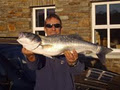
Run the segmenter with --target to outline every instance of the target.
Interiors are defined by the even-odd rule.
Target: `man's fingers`
[[[72,56],[76,57],[76,60],[78,58],[78,54],[75,49],[74,51],[73,49],[73,53],[74,55]]]
[[[74,56],[73,55],[70,51],[66,51],[64,52],[65,56],[66,56],[72,59]]]

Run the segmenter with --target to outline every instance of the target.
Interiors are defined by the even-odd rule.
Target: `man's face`
[[[44,29],[45,29],[45,34],[46,32],[47,36],[59,34],[61,34],[61,28],[60,21],[55,18],[50,18],[52,19],[48,19],[46,22],[46,25]]]

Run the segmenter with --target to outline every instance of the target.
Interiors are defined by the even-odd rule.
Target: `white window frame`
[[[108,37],[107,43],[108,43],[107,47],[110,48],[110,29],[114,29],[112,28],[116,29],[119,28],[120,30],[120,24],[118,24],[110,25],[109,17],[110,13],[109,15],[110,11],[109,13],[110,9],[109,11],[109,5],[112,4],[116,4],[120,3],[120,1],[110,1],[108,2],[98,2],[92,3],[92,12],[91,10],[92,18],[92,42],[95,43],[95,29],[107,29],[107,39]],[[97,5],[107,5],[107,25],[95,25],[95,20],[96,22],[95,17],[95,6]],[[113,49],[113,52],[120,52],[120,49]]]
[[[47,16],[47,9],[53,9],[54,8],[55,10],[55,6],[49,6],[43,7],[45,6],[41,7],[36,7],[32,8],[32,24],[33,28],[31,29],[33,29],[33,33],[35,33],[35,31],[44,31],[44,27],[36,27],[36,12],[35,14],[36,10],[44,9],[44,16],[45,14],[44,19],[45,20]]]

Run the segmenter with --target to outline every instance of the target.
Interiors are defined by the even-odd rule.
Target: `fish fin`
[[[42,45],[42,48],[45,49],[53,47],[53,45]]]
[[[92,51],[88,50],[87,50],[82,53],[86,54],[90,54],[93,53]]]
[[[82,36],[81,38],[80,35],[76,33],[77,34],[72,34],[68,35],[68,37],[73,38],[77,39],[75,38],[79,39],[82,39],[83,40]]]
[[[100,53],[98,54],[97,55],[97,56],[102,64],[105,64],[106,59],[105,58],[105,54]]]
[[[101,47],[101,50],[97,55],[102,64],[105,64],[106,59],[105,58],[106,54],[107,54],[113,51],[111,48],[103,47]]]
[[[38,35],[42,40],[48,40],[47,36],[48,37],[49,36]]]

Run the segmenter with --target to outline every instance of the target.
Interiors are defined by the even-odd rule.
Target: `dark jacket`
[[[36,70],[36,84],[34,90],[73,90],[75,89],[72,75],[75,74],[77,74],[84,70],[84,64],[79,62],[79,60],[76,66],[74,67],[70,67],[67,63],[64,56],[54,57],[51,59],[52,58],[42,57],[42,58],[38,56],[37,57],[36,56],[37,60],[38,61],[32,62],[27,61],[28,65],[29,68],[33,70]]]

